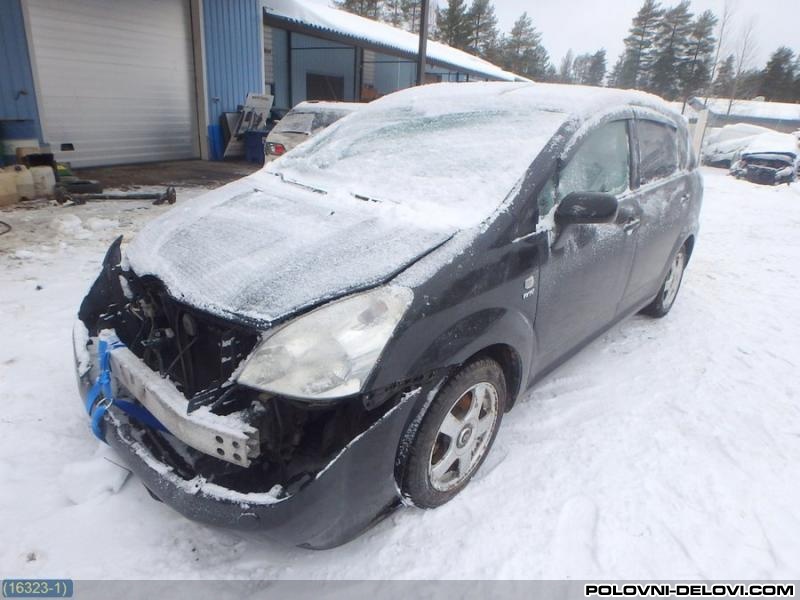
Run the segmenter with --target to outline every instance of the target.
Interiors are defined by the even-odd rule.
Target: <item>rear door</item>
[[[636,222],[638,207],[630,189],[632,165],[628,118],[603,124],[586,136],[564,163],[557,176],[553,177],[538,195],[540,225],[552,217],[554,207],[570,192],[583,191],[609,192],[616,195],[620,204],[620,219],[613,223],[552,226],[549,251],[540,268],[540,281],[535,323],[538,346],[536,370],[542,370],[595,335],[615,319],[631,268],[635,246],[635,232],[629,226],[629,221]]]
[[[689,209],[690,195],[690,184],[686,170],[687,152],[680,152],[679,133],[674,124],[655,115],[638,116],[634,124],[638,164],[635,197],[640,208],[635,257],[623,304],[623,310],[654,296],[660,287],[667,264],[676,248]]]

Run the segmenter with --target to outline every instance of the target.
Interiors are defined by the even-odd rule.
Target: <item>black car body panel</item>
[[[361,288],[389,283],[413,290],[413,298],[359,393],[323,403],[235,388],[232,396],[211,409],[244,414],[263,430],[262,452],[249,468],[232,467],[213,457],[197,456],[183,464],[172,455],[186,455],[188,450],[169,435],[148,431],[142,424],[114,412],[105,421],[107,437],[155,495],[189,517],[213,524],[263,530],[278,540],[320,548],[343,544],[401,502],[406,451],[435,392],[455,369],[477,356],[491,356],[502,365],[509,386],[509,406],[539,379],[620,320],[648,305],[658,292],[674,254],[685,244],[690,256],[698,230],[702,188],[683,119],[647,96],[635,95],[626,100],[603,103],[584,118],[568,118],[541,149],[498,210],[477,227],[388,230],[362,216],[371,202],[343,204],[342,227],[331,228],[332,236],[353,237],[354,247],[363,253],[385,241],[393,260],[386,260],[360,285],[351,277],[356,251],[334,261],[328,279],[326,258],[339,247],[319,244],[296,248],[307,271],[294,281],[322,278],[323,284],[294,295],[291,272],[255,273],[246,280],[253,261],[236,264],[238,293],[211,291],[202,303],[202,285],[180,294],[191,278],[172,279],[158,259],[159,248],[195,240],[184,247],[184,270],[210,288],[224,284],[225,262],[198,256],[197,265],[215,264],[211,272],[195,271],[193,251],[204,243],[190,228],[163,228],[158,236],[139,238],[136,260],[127,265],[116,246],[110,250],[100,277],[82,306],[79,317],[90,341],[104,329],[115,329],[123,341],[153,369],[164,363],[194,363],[203,372],[216,368],[177,337],[154,350],[136,335],[137,311],[129,308],[142,297],[152,298],[170,314],[152,317],[159,327],[175,329],[185,313],[202,330],[216,331],[220,339],[239,339],[240,351],[229,358],[234,368],[251,351],[250,336],[262,336],[265,327],[279,327],[316,306]],[[616,196],[617,210],[604,221],[562,225],[552,223],[554,207],[542,215],[544,195],[568,187],[567,168],[598,131],[612,130],[626,150],[625,191]],[[199,390],[223,385],[225,370],[217,379],[201,378],[178,366],[166,375],[188,399]],[[649,128],[671,141],[672,168],[655,176]],[[269,242],[259,239],[257,228],[231,243],[238,253],[269,254]],[[263,192],[252,195],[252,181],[242,183],[237,201],[266,216],[253,222],[267,223]],[[290,240],[279,200],[277,226],[270,225],[270,235],[281,237],[277,252],[289,253]],[[230,490],[229,497],[199,493],[186,483],[197,479]],[[241,494],[267,494],[275,483],[280,490],[274,501],[260,506],[241,500]],[[569,94],[626,98],[622,92],[572,89]],[[310,202],[308,227],[326,215]],[[78,374],[84,391],[97,372],[86,369]],[[209,231],[226,223],[225,210],[213,217]],[[293,295],[291,303],[268,288],[275,286]],[[135,446],[151,443],[147,461]],[[149,279],[158,277],[165,285],[158,287]]]

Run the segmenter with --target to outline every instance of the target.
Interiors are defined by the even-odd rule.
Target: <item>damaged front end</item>
[[[97,351],[100,340],[110,343],[109,362],[113,394],[146,410],[162,428],[110,402],[101,424],[106,441],[119,451],[153,495],[189,517],[212,524],[247,529],[262,529],[285,542],[319,548],[334,546],[349,540],[400,501],[393,475],[397,449],[419,393],[432,382],[410,382],[368,395],[356,394],[325,401],[313,401],[272,393],[238,382],[247,360],[259,347],[264,332],[251,325],[226,320],[175,300],[156,277],[139,277],[123,266],[119,237],[109,249],[100,274],[81,305],[74,333],[76,368],[84,399],[101,374]]]
[[[796,157],[788,154],[774,153],[746,154],[732,166],[731,173],[738,178],[744,178],[753,183],[764,185],[776,185],[784,183],[788,184],[794,181],[797,176]]]

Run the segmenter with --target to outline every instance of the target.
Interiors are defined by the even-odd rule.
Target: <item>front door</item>
[[[641,211],[635,258],[624,303],[628,307],[652,298],[660,288],[666,267],[679,240],[688,207],[690,189],[686,172],[680,168],[679,141],[676,128],[672,125],[648,119],[636,119],[636,135],[639,151],[639,185],[636,195]]]
[[[570,192],[585,191],[609,192],[616,195],[620,203],[619,218],[615,223],[552,226],[549,251],[540,266],[539,293],[535,323],[538,348],[534,370],[541,371],[594,335],[614,320],[629,276],[634,254],[638,208],[635,197],[630,191],[631,151],[628,120],[618,120],[601,125],[584,139],[556,176],[545,186],[539,197],[540,224],[552,218],[553,208]]]

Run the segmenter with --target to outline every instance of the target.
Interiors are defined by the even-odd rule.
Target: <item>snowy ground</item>
[[[672,315],[660,322],[637,317],[615,328],[542,383],[508,415],[488,461],[464,494],[436,511],[403,509],[349,545],[321,553],[264,543],[190,522],[148,496],[91,435],[78,401],[72,368],[70,330],[78,303],[95,273],[107,245],[119,232],[127,235],[167,208],[108,202],[91,206],[0,211],[0,218],[14,225],[12,233],[0,237],[0,527],[0,576],[100,578],[760,578],[800,576],[800,325],[800,185],[769,189],[733,179],[708,168],[701,236]],[[181,204],[200,191],[183,188],[178,195]]]

